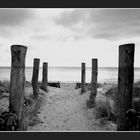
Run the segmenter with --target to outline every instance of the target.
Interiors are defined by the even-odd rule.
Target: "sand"
[[[34,115],[33,117],[33,123],[27,127],[27,131],[55,131],[59,132],[68,131],[77,131],[75,132],[82,131],[116,131],[116,125],[113,123],[109,121],[105,121],[105,123],[103,123],[102,118],[98,119],[96,118],[95,113],[95,109],[93,108],[91,109],[87,107],[87,100],[89,99],[90,91],[85,92],[81,96],[80,89],[75,89],[76,84],[72,83],[61,83],[61,88],[57,88],[48,86],[48,93],[47,93],[40,89],[40,96],[42,95],[43,99],[41,104],[41,108],[38,110],[37,117],[36,115],[34,119]],[[0,97],[0,111],[8,111],[9,101],[9,93],[3,93]],[[103,84],[102,86],[97,89],[97,95],[96,100],[104,100],[105,98],[104,93],[113,86],[112,84],[108,85],[109,84]],[[33,95],[33,91],[31,85],[25,87],[25,96]],[[38,121],[34,122],[34,120],[36,117]]]
[[[41,107],[39,111],[37,116],[40,121],[40,123],[38,123],[33,126],[29,126],[27,131],[78,131],[115,131],[116,127],[114,123],[109,122],[104,125],[101,123],[101,119],[96,119],[94,109],[88,109],[86,103],[89,98],[89,96],[90,92],[88,91],[81,95],[80,93],[80,89],[75,90],[75,84],[70,84],[62,83],[60,88],[48,87],[48,92],[45,96]],[[97,99],[100,98],[100,99],[104,97],[103,95],[105,92],[109,87],[103,86],[105,87],[98,88]]]

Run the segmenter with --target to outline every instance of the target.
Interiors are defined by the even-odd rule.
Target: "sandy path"
[[[88,131],[105,130],[100,124],[98,120],[96,120],[92,109],[87,109],[86,106],[86,99],[88,98],[87,94],[81,95],[80,94],[80,90],[74,90],[75,84],[62,84],[60,89],[58,88],[48,87],[49,91],[49,92],[44,99],[44,101],[42,106],[39,112],[38,117],[41,121],[42,122],[28,128],[28,131]]]

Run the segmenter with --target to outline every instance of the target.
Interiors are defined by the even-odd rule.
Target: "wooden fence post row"
[[[32,81],[31,80],[33,89],[33,94],[34,98],[37,98],[39,94],[39,89],[38,82],[39,68],[40,59],[36,58],[34,58],[33,70]]]
[[[86,77],[85,73],[86,75],[85,63],[81,63],[81,68],[82,66],[81,71],[81,93],[85,92],[85,80],[86,79],[85,75]]]
[[[92,59],[92,68],[91,83],[91,87],[90,100],[89,98],[90,103],[90,107],[94,107],[95,103],[95,99],[97,94],[97,83],[98,69],[98,59]]]
[[[26,46],[16,45],[12,45],[11,48],[11,58],[12,56],[11,67],[10,84],[10,90],[9,107],[9,111],[15,113],[17,116],[17,122],[18,124],[17,129],[21,131],[22,130],[24,129],[23,118],[24,120],[23,111],[24,104],[25,84],[25,60],[27,49],[27,47]]]
[[[43,66],[42,79],[42,89],[46,91],[47,93],[47,89],[48,77],[48,63],[43,62]]]
[[[132,107],[132,96],[133,90],[134,72],[134,55],[135,45],[133,44],[124,44],[119,46],[119,58],[118,81],[118,109],[117,130],[120,131],[128,131],[130,129],[128,125],[128,123],[126,117],[126,111]]]

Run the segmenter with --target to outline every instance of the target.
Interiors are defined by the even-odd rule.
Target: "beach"
[[[102,119],[101,117],[97,118],[96,115],[95,108],[87,108],[87,102],[89,98],[90,94],[90,89],[86,88],[88,89],[81,96],[81,88],[76,89],[76,85],[77,81],[80,81],[81,72],[80,71],[80,67],[59,67],[49,68],[49,81],[58,82],[58,80],[60,84],[60,88],[53,87],[48,85],[48,91],[47,93],[40,88],[39,97],[39,102],[33,99],[32,100],[33,91],[31,83],[32,71],[32,67],[28,68],[27,66],[25,73],[26,77],[25,92],[25,101],[28,103],[25,106],[25,116],[26,131],[116,131],[116,125],[114,122]],[[108,90],[113,86],[117,84],[116,82],[117,72],[117,68],[99,68],[99,76],[98,81],[100,85],[97,90],[97,96],[96,98],[97,102],[103,100],[103,102],[106,100],[105,93]],[[9,101],[9,91],[4,91],[1,96],[0,101],[0,107],[1,112],[8,111]],[[0,68],[1,73],[0,77],[7,89],[9,84],[10,74],[10,68],[6,67],[4,68]],[[86,83],[90,84],[91,68],[86,68]],[[42,68],[40,68],[39,73],[39,83],[41,83],[41,75]]]
[[[105,82],[105,78],[99,80],[97,89],[96,104],[95,108],[88,108],[88,102],[90,95],[91,90],[89,81],[86,86],[86,90],[82,95],[80,87],[76,88],[76,81],[70,81],[66,82],[62,81],[59,81],[60,87],[52,87],[55,85],[49,85],[50,80],[48,83],[48,92],[46,92],[39,87],[39,98],[36,100],[33,99],[33,89],[30,81],[26,81],[25,86],[25,98],[24,96],[25,104],[24,112],[25,118],[24,117],[25,131],[29,132],[44,131],[50,132],[57,131],[63,132],[66,131],[74,131],[78,132],[85,131],[117,131],[116,116],[116,97],[117,89],[116,91],[117,83],[113,78],[114,76],[113,71],[108,70],[108,74],[110,77]],[[0,86],[0,113],[5,112],[3,111],[8,111],[9,103],[9,81],[2,80]],[[139,96],[140,87],[138,82],[138,94]],[[41,84],[41,81],[38,81],[39,85]],[[54,83],[58,83],[58,81],[53,81]],[[135,79],[135,83],[139,78]],[[69,71],[68,69],[64,76]]]
[[[25,123],[27,127],[26,131],[115,131],[116,129],[116,125],[114,122],[110,121],[104,120],[101,118],[96,118],[95,112],[95,108],[88,108],[87,105],[87,100],[89,99],[90,91],[91,90],[88,90],[84,93],[81,95],[80,93],[81,89],[75,89],[76,84],[74,83],[61,83],[59,88],[48,86],[48,93],[47,93],[40,89],[41,104],[36,113],[34,117],[31,113],[30,119],[27,114],[27,116],[25,119]],[[96,100],[105,100],[105,92],[113,86],[112,84],[104,84],[98,88]],[[0,99],[0,105],[1,109],[0,110],[8,110],[9,94],[7,93],[3,93],[3,95],[8,95],[3,98]],[[26,84],[25,92],[25,96],[28,97],[32,95],[33,91],[31,86],[29,83],[28,87]]]
[[[96,119],[94,112],[94,109],[88,109],[86,105],[86,101],[88,100],[90,92],[88,91],[81,95],[80,93],[80,89],[75,90],[75,84],[66,83],[62,83],[61,86],[62,88],[58,89],[60,88],[49,87],[49,91],[45,96],[43,105],[38,113],[38,117],[41,121],[41,122],[33,126],[29,127],[27,131],[114,131],[116,130],[116,126],[113,122],[109,122],[104,125],[101,124],[100,119]],[[103,88],[99,88],[98,90],[97,99],[98,101],[98,98],[104,98],[102,94],[103,94]]]

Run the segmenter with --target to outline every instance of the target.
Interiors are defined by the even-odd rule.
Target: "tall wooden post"
[[[43,62],[43,66],[42,79],[42,89],[46,91],[47,93],[47,89],[48,77],[48,63]]]
[[[90,107],[94,107],[95,103],[95,99],[97,94],[97,83],[98,69],[98,60],[96,59],[92,59],[92,68],[91,83],[91,87],[90,100],[89,98],[90,103]]]
[[[85,75],[86,71],[85,67],[85,63],[82,63],[81,66],[82,67],[81,70],[81,93],[85,92],[85,77],[86,79]]]
[[[117,130],[120,131],[126,131],[130,130],[128,124],[127,120],[126,119],[126,111],[132,107],[132,96],[133,90],[134,72],[134,58],[135,44],[124,44],[119,46],[119,62],[118,85],[118,109]]]
[[[40,59],[36,58],[34,58],[33,72],[32,79],[33,95],[35,99],[36,97],[37,99],[39,92],[38,79],[39,71],[39,67]]]
[[[12,56],[11,67],[10,84],[10,90],[9,107],[9,111],[15,113],[17,116],[17,127],[18,131],[22,131],[24,129],[24,125],[23,121],[24,117],[23,111],[24,103],[25,85],[25,60],[27,49],[27,47],[26,46],[16,45],[12,45],[11,48],[11,58]]]

